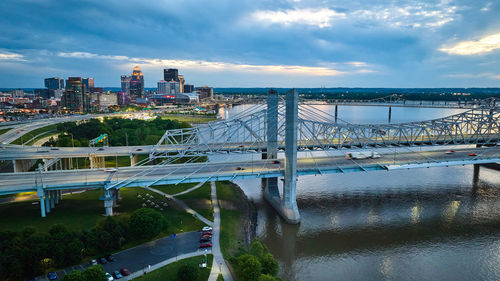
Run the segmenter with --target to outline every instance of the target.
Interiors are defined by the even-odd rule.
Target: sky
[[[125,0],[1,0],[0,5],[0,88],[43,88],[43,78],[73,76],[94,77],[96,86],[120,87],[120,75],[130,75],[134,66],[138,66],[143,70],[146,87],[155,87],[163,75],[162,68],[178,68],[188,84],[222,87],[500,87],[500,0],[416,0],[412,1],[362,0],[319,1],[313,0],[154,0],[131,1]]]

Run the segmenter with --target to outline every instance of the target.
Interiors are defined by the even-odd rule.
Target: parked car
[[[208,226],[206,226],[202,228],[202,231],[212,231],[212,227]]]
[[[108,273],[105,274],[108,281],[113,281],[114,279],[112,275]]]
[[[211,235],[212,235],[212,231],[203,231],[202,233],[202,237],[204,235],[208,235],[206,234]]]
[[[109,262],[114,262],[115,260],[113,256],[109,254],[110,255],[106,255],[106,257],[105,257],[108,263]]]
[[[107,260],[103,257],[102,257],[98,259],[99,263],[102,264],[106,264],[107,262]]]
[[[212,247],[212,243],[211,242],[208,242],[204,243],[200,244],[200,246],[198,247],[203,248],[208,248]]]
[[[123,276],[117,269],[113,274],[115,279],[119,279],[123,277]]]
[[[123,276],[127,276],[130,275],[130,271],[126,268],[122,268],[121,270],[120,268],[120,272]]]
[[[94,259],[90,261],[90,265],[93,266],[93,265],[97,265],[97,261]]]
[[[56,273],[54,272],[50,272],[47,274],[47,278],[50,280],[57,280],[57,278],[58,278]]]
[[[212,242],[211,241],[211,237],[201,237],[200,239],[200,243]]]

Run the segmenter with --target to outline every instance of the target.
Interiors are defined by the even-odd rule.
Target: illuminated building
[[[44,83],[46,88],[51,90],[55,90],[64,89],[64,79],[58,77],[54,77],[52,78],[48,78],[44,79]]]
[[[66,110],[74,112],[79,112],[83,113],[88,111],[90,107],[90,98],[81,77],[69,77],[66,81],[66,89],[62,97],[61,102],[61,106]]]
[[[144,96],[144,79],[143,74],[139,67],[137,65],[133,70],[130,81],[129,92],[132,97],[136,97],[143,98]]]

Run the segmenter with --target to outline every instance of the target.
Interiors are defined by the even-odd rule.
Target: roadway
[[[136,186],[146,186],[164,184],[175,184],[185,182],[198,182],[255,178],[282,177],[284,173],[284,161],[274,165],[270,160],[258,160],[256,161],[219,162],[192,163],[184,164],[127,167],[116,169],[97,169],[50,171],[44,172],[5,173],[0,175],[0,195],[32,191],[36,191],[38,186],[44,186],[46,190],[67,189],[90,187],[97,187],[118,188]],[[297,175],[303,175],[356,172],[375,170],[391,170],[395,169],[492,163],[500,162],[500,150],[497,146],[488,148],[477,148],[457,149],[454,153],[446,154],[446,150],[384,154],[380,159],[351,160],[341,156],[320,157],[314,158],[299,158],[297,166]],[[468,156],[470,152],[478,154],[476,156]]]

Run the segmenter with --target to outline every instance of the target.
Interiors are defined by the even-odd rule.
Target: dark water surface
[[[236,182],[255,203],[258,209],[258,219],[257,234],[280,262],[280,278],[291,280],[500,280],[500,172],[481,167],[479,181],[473,182],[473,166],[456,167],[325,175],[300,177],[297,186],[297,200],[302,219],[299,225],[287,225],[262,198],[260,180],[244,180]],[[339,107],[339,118],[354,123],[385,123],[387,116],[387,107]],[[441,109],[393,108],[392,123],[426,120],[459,113],[463,110]],[[246,109],[246,105],[227,110],[229,116]],[[333,106],[322,106],[323,110],[333,112]]]

